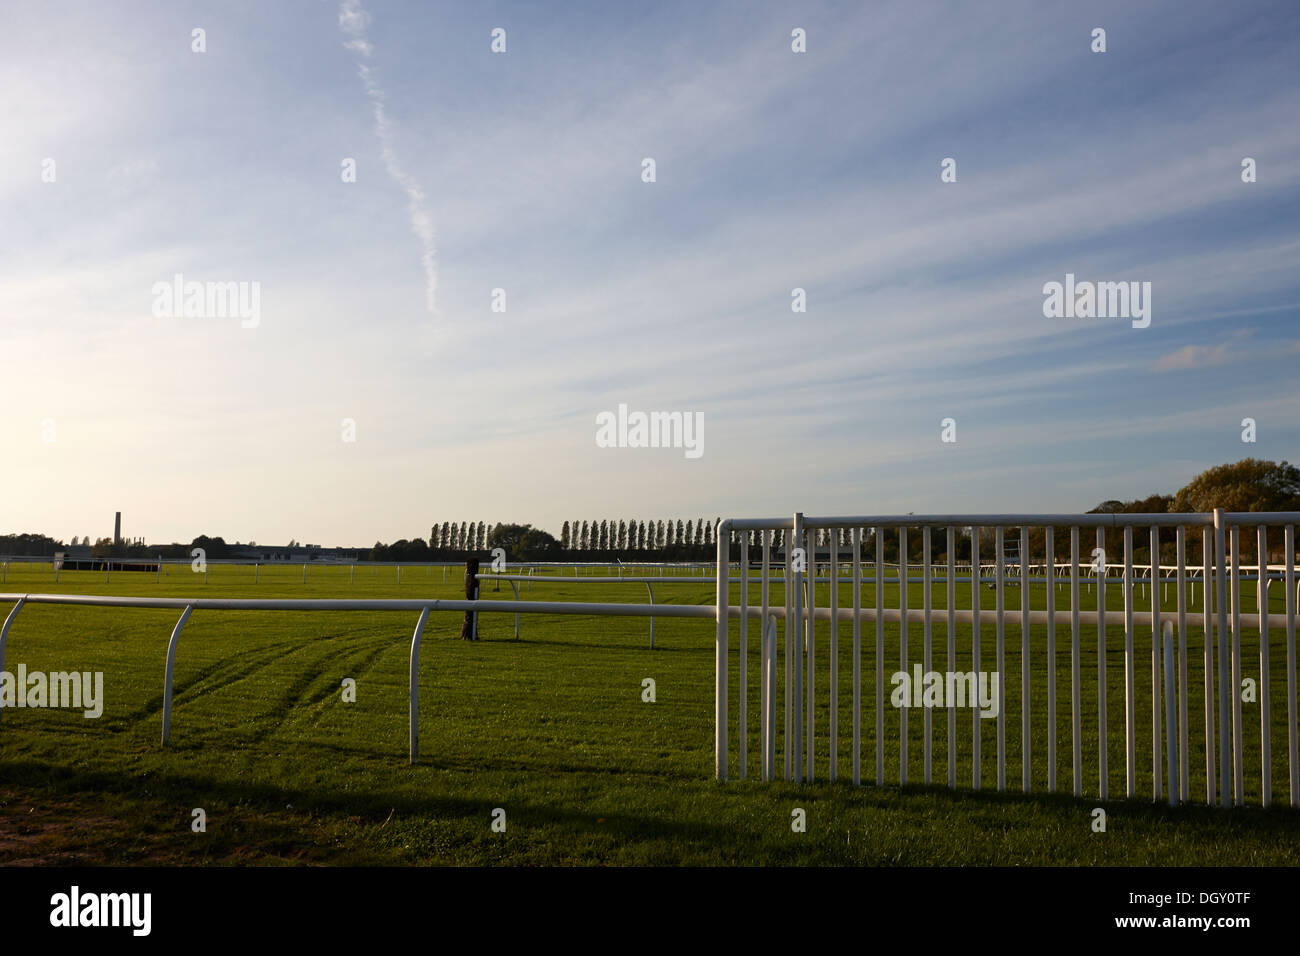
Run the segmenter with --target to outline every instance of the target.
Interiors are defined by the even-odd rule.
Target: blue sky
[[[273,3],[31,3],[6,12],[0,68],[0,321],[5,413],[0,419],[0,530],[101,536],[121,509],[127,536],[362,544],[422,534],[441,520],[533,521],[557,533],[564,519],[824,513],[1083,511],[1102,500],[1173,491],[1206,467],[1246,457],[1296,460],[1300,422],[1300,7],[1290,3],[414,3],[305,0]],[[1065,277],[1152,282],[1152,321],[1044,318],[1042,285]],[[595,416],[618,407],[703,414],[705,451],[596,447]],[[179,272],[188,280],[258,282],[261,320],[155,317],[151,288]],[[1257,160],[1258,182],[1241,182],[1242,157]],[[940,442],[941,419],[956,419],[957,442]],[[1242,418],[1257,420],[1257,443],[1241,442]],[[957,160],[957,182],[939,181],[944,157]],[[506,29],[506,53],[490,52],[492,28]],[[1106,29],[1106,53],[1090,52],[1092,28]],[[793,28],[807,30],[807,53],[791,52]],[[807,313],[790,311],[793,288],[806,289]],[[343,158],[356,159],[357,182],[340,181]],[[641,181],[642,158],[655,158],[657,182]],[[206,53],[191,52],[193,28],[206,30]],[[491,311],[492,289],[506,289],[506,312]],[[355,420],[355,442],[342,441],[342,419]]]

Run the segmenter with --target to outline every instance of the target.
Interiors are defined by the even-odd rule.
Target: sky
[[[1286,2],[1019,3],[485,2],[436,4],[368,1],[53,3],[6,3],[0,69],[0,532],[107,537],[120,510],[124,536],[162,543],[218,534],[227,540],[355,546],[423,535],[442,520],[526,521],[558,534],[564,520],[827,514],[1083,512],[1104,501],[1173,492],[1207,467],[1248,457],[1296,461],[1300,437],[1300,6]],[[1077,280],[1150,283],[1150,321],[1046,316],[1044,285]],[[620,407],[703,419],[701,451],[598,445],[597,417]],[[239,283],[250,309],[237,313],[159,304],[178,274],[184,283]]]

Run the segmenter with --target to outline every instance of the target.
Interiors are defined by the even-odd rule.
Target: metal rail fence
[[[1097,643],[1097,796],[1108,800],[1106,673],[1106,592],[1114,583],[1105,560],[1106,529],[1123,530],[1125,793],[1136,796],[1137,655],[1135,650],[1133,528],[1149,527],[1152,555],[1159,555],[1159,530],[1175,529],[1177,560],[1168,579],[1158,561],[1150,579],[1152,796],[1174,804],[1191,800],[1188,763],[1193,726],[1188,677],[1191,570],[1204,582],[1200,628],[1202,636],[1206,803],[1244,804],[1244,772],[1241,639],[1244,628],[1258,631],[1261,803],[1267,807],[1272,799],[1270,633],[1285,630],[1285,684],[1290,804],[1300,806],[1300,762],[1297,758],[1295,614],[1296,610],[1295,531],[1300,513],[1228,513],[1159,515],[909,515],[728,519],[720,522],[715,576],[688,580],[716,586],[714,605],[517,601],[469,600],[342,600],[173,598],[1,593],[0,602],[15,602],[0,630],[0,671],[11,626],[26,603],[175,609],[181,611],[168,645],[165,668],[162,743],[169,743],[175,658],[183,627],[194,610],[419,611],[410,647],[410,762],[418,761],[418,674],[421,637],[430,612],[595,615],[712,619],[715,623],[715,775],[728,778],[730,619],[739,619],[739,769],[743,779],[748,762],[748,621],[759,619],[761,778],[776,778],[777,711],[784,710],[785,779],[813,781],[816,769],[817,622],[837,622],[830,630],[829,777],[839,776],[839,624],[852,623],[852,781],[862,783],[862,623],[875,624],[875,780],[884,784],[884,704],[885,624],[898,624],[898,662],[904,673],[909,667],[908,626],[922,625],[922,664],[928,673],[933,661],[931,528],[946,528],[947,662],[956,662],[956,624],[970,625],[972,675],[982,668],[981,625],[995,627],[996,674],[1005,674],[1007,568],[1003,546],[1006,529],[1020,529],[1020,577],[1022,790],[1031,791],[1031,626],[1046,626],[1048,791],[1057,791],[1057,626],[1068,626],[1070,634],[1072,782],[1075,796],[1084,794],[1080,624],[1095,626]],[[1258,613],[1243,613],[1240,530],[1255,526],[1259,555],[1268,555],[1268,527],[1282,526],[1285,558],[1278,575],[1265,559],[1255,575]],[[900,554],[907,554],[908,530],[923,527],[922,607],[909,608],[910,562],[887,578],[883,532],[897,531]],[[816,530],[849,531],[852,562],[829,561],[826,579],[808,573],[797,552],[815,556]],[[1090,572],[1079,560],[1081,529],[1094,529],[1099,554],[1095,611],[1080,608],[1080,588]],[[1057,588],[1054,528],[1070,529],[1070,610],[1056,610]],[[759,578],[751,581],[748,534],[739,535],[739,604],[730,603],[732,531],[759,532]],[[1005,683],[999,682],[996,738],[997,788],[1007,788]],[[982,527],[995,529],[996,547],[992,579],[983,572],[978,549]],[[947,708],[948,785],[956,788],[956,709]],[[956,529],[971,528],[970,574],[957,576]],[[972,788],[982,787],[980,718],[976,715],[971,743]],[[1269,615],[1265,594],[1273,579],[1284,581],[1285,609],[1280,619]],[[1202,528],[1202,567],[1187,568],[1186,529]],[[772,532],[787,531],[796,545],[777,568],[772,567]],[[1047,610],[1029,609],[1033,567],[1051,567],[1042,577]],[[899,712],[899,783],[907,784],[907,707]],[[863,581],[863,529],[876,529],[874,575]],[[777,697],[777,623],[785,619],[783,708]],[[924,713],[924,781],[932,782],[932,713]],[[1030,528],[1043,528],[1046,555],[1036,566],[1028,560]],[[1176,584],[1177,610],[1166,613],[1155,598],[1157,584]],[[816,582],[834,580],[826,607],[817,607]],[[970,584],[971,609],[956,608],[957,584]],[[852,583],[852,608],[838,607],[841,583]],[[984,610],[982,584],[994,584],[995,610]],[[897,607],[885,607],[886,584],[900,585]],[[784,607],[771,605],[773,582],[784,583]],[[874,584],[874,607],[863,607],[863,584]],[[751,582],[760,584],[759,603],[751,605]]]
[[[914,665],[908,646],[908,625],[922,625],[922,667],[931,672],[933,644],[931,529],[946,529],[946,631],[949,668],[956,664],[956,624],[969,625],[971,671],[961,676],[977,678],[984,664],[980,627],[994,626],[996,674],[1005,678],[1007,568],[1003,558],[1006,529],[1020,530],[1020,660],[1021,788],[1030,793],[1033,762],[1031,659],[1046,651],[1047,790],[1058,790],[1057,627],[1068,627],[1071,676],[1070,698],[1073,794],[1084,793],[1080,623],[1095,627],[1097,647],[1096,795],[1109,799],[1106,656],[1107,652],[1107,528],[1123,535],[1124,714],[1125,794],[1136,796],[1138,661],[1135,639],[1144,626],[1134,620],[1133,528],[1149,528],[1151,555],[1160,555],[1160,529],[1175,529],[1177,561],[1168,580],[1156,559],[1150,614],[1152,797],[1175,804],[1191,800],[1189,757],[1194,722],[1205,754],[1206,803],[1244,804],[1243,629],[1258,632],[1261,804],[1272,801],[1270,634],[1285,630],[1286,752],[1291,806],[1300,806],[1300,760],[1297,753],[1295,529],[1300,513],[1226,513],[1220,509],[1211,514],[1081,515],[891,515],[723,520],[719,528],[716,581],[717,607],[729,606],[731,561],[726,544],[734,530],[740,533],[740,619],[746,620],[752,582],[760,585],[759,728],[761,779],[776,776],[777,709],[784,711],[785,779],[812,782],[817,771],[817,622],[836,622],[829,630],[828,775],[833,781],[839,775],[839,624],[852,623],[852,782],[862,783],[862,625],[875,623],[875,782],[884,784],[886,623],[898,625],[897,658],[902,674]],[[816,554],[815,532],[848,530],[852,560],[852,608],[839,608],[839,586],[830,587],[828,607],[819,607],[797,553]],[[1273,573],[1265,559],[1256,575],[1257,614],[1242,612],[1240,529],[1256,527],[1258,554],[1268,555],[1268,528],[1281,526],[1283,536],[1285,609],[1281,619],[1269,616],[1266,595]],[[1046,610],[1030,610],[1030,528],[1043,528],[1046,555],[1055,555],[1055,528],[1070,529],[1069,610],[1056,610],[1055,587],[1046,587]],[[900,581],[884,577],[884,533],[896,532],[900,554],[907,554],[908,530],[923,528],[922,607],[910,608],[908,589],[900,586],[897,607],[885,607],[885,585]],[[715,775],[729,778],[730,615],[715,617]],[[956,531],[970,528],[971,566],[979,566],[980,529],[995,529],[993,579],[971,573],[971,609],[956,608]],[[738,766],[742,779],[748,768],[748,626],[739,633]],[[1203,597],[1200,627],[1188,612],[1186,530],[1201,527]],[[1095,611],[1080,608],[1080,536],[1083,528],[1096,530],[1094,558],[1100,560]],[[1204,721],[1192,721],[1188,675],[1189,629],[1202,634]],[[785,590],[785,608],[770,606],[772,534],[779,530],[795,541],[779,577],[794,584]],[[1006,685],[999,679],[996,736],[997,790],[1007,789]],[[864,529],[875,530],[874,607],[862,607],[862,545]],[[947,785],[957,787],[957,709],[947,707]],[[776,619],[786,619],[784,707],[776,695]],[[981,719],[976,713],[969,751],[973,789],[982,787]],[[899,707],[899,784],[908,783],[908,707]],[[928,706],[922,715],[924,783],[932,780],[932,712]],[[758,532],[762,558],[757,583],[749,576],[749,532]],[[1165,612],[1155,594],[1156,584],[1176,584],[1176,610]],[[995,586],[995,610],[983,609],[983,583]],[[1030,635],[1034,626],[1046,627],[1045,644]]]
[[[133,608],[162,608],[182,611],[168,642],[165,667],[161,743],[166,746],[170,740],[174,665],[182,629],[194,610],[365,611],[393,611],[420,612],[411,643],[409,677],[409,711],[410,763],[416,764],[418,756],[418,679],[421,639],[430,612],[518,613],[617,616],[648,616],[651,612],[663,617],[715,619],[717,610],[712,606],[688,605],[653,606],[648,605],[575,602],[520,602],[502,601],[377,599],[373,600],[317,599],[209,599],[51,594],[0,593],[0,603],[15,602],[0,628],[0,671],[4,670],[6,647],[12,625],[23,607],[29,604],[46,604]]]

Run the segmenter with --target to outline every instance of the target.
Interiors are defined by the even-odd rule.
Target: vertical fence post
[[[956,625],[955,608],[956,585],[955,574],[956,528],[950,524],[947,529],[947,538],[946,542],[947,558],[946,574],[947,578],[946,597],[947,621],[947,670],[957,674],[959,670],[956,659],[955,629]],[[956,709],[949,700],[947,745],[948,767],[948,787],[956,789]],[[974,692],[976,696],[975,706],[978,704],[978,671]]]
[[[772,530],[766,529],[761,532],[762,559],[760,631],[761,637],[761,678],[762,764],[762,780],[769,781],[773,780],[774,764],[774,719],[775,615],[769,625],[770,597],[770,566]]]
[[[1159,702],[1160,694],[1160,627],[1161,615],[1160,600],[1158,527],[1153,525],[1150,529],[1151,575],[1151,585],[1149,590],[1152,638],[1152,683],[1153,799],[1158,802],[1161,798],[1161,710]]]
[[[816,528],[805,528],[805,543],[809,557],[809,574],[807,580],[805,647],[807,659],[805,668],[806,728],[806,779],[810,784],[814,779],[815,737],[815,664],[816,556]]]
[[[763,630],[763,780],[771,780],[774,775],[776,764],[776,615],[772,614]]]
[[[1189,757],[1189,697],[1186,629],[1187,605],[1185,584],[1186,576],[1186,548],[1184,527],[1180,524],[1176,530],[1176,555],[1177,569],[1176,574],[1178,629],[1177,662],[1178,726],[1179,782],[1179,799],[1185,802],[1190,800]]]
[[[750,533],[748,529],[740,531],[740,606],[739,663],[739,705],[738,710],[739,738],[738,743],[739,779],[746,779],[748,723],[747,694],[747,652],[749,563],[748,540]],[[763,623],[760,618],[760,640]]]
[[[20,597],[10,611],[0,629],[0,674],[4,673],[5,658],[8,636],[11,627],[18,613],[26,601],[26,597]],[[16,689],[16,693],[25,693],[25,688]],[[3,710],[3,704],[0,700],[0,714]]]
[[[1229,602],[1231,621],[1231,664],[1233,801],[1236,806],[1244,805],[1243,726],[1241,689],[1242,681],[1241,628],[1241,601],[1240,578],[1241,564],[1240,527],[1235,524],[1230,528],[1231,556],[1232,560],[1229,581]]]
[[[980,638],[980,630],[982,606],[982,571],[980,559],[980,537],[982,529],[974,525],[971,529],[971,595],[972,617],[972,664],[978,682],[982,669]],[[978,707],[972,710],[972,785],[975,790],[981,789],[981,748],[982,738],[981,711]]]
[[[1003,525],[998,525],[995,530],[996,592],[996,672],[1003,677],[999,680],[997,724],[997,788],[1000,793],[1006,789],[1005,714],[1005,578],[1005,534]]]
[[[802,614],[804,570],[799,570],[792,560],[793,584],[789,586],[792,591],[793,611],[792,639],[787,639],[787,651],[793,663],[792,685],[794,698],[791,704],[792,720],[791,735],[786,745],[791,752],[792,773],[794,782],[801,782],[803,778],[803,639],[804,626]],[[795,548],[804,550],[804,569],[809,566],[805,539],[802,513],[795,513],[793,517],[793,531],[791,539],[791,554]]]
[[[908,566],[907,527],[902,525],[899,529],[899,581],[900,597],[899,601],[900,631],[900,670],[908,674],[912,673],[909,665],[907,644],[909,571]],[[906,785],[908,769],[908,714],[911,700],[904,699],[904,707],[899,708],[900,724],[899,746],[900,752],[900,785]]]
[[[1261,752],[1261,806],[1267,808],[1271,803],[1271,712],[1268,611],[1267,590],[1267,526],[1261,523],[1257,528],[1257,561],[1259,568],[1257,579],[1257,606],[1260,662],[1258,704],[1260,712],[1261,732],[1260,738]]]
[[[927,525],[921,527],[922,543],[923,629],[923,674],[928,674],[932,669],[932,544],[931,539],[933,528]],[[932,781],[932,708],[926,705],[923,709],[923,780],[925,785],[930,785]]]
[[[1204,721],[1205,731],[1206,806],[1214,806],[1216,799],[1216,749],[1214,684],[1213,607],[1211,586],[1214,556],[1214,530],[1210,527],[1202,527],[1202,619],[1204,643],[1203,654]]]
[[[1029,549],[1028,526],[1021,526],[1019,553],[1021,586],[1021,668],[1022,674],[1021,689],[1022,745],[1022,791],[1028,794],[1031,790],[1031,706],[1030,669]]]
[[[1297,601],[1295,570],[1295,526],[1288,524],[1284,530],[1285,568],[1285,598],[1287,661],[1287,695],[1290,803],[1292,807],[1300,806],[1300,742],[1298,738],[1297,717],[1296,605]]]
[[[1133,612],[1134,584],[1132,554],[1133,548],[1132,525],[1125,525],[1123,531],[1124,561],[1123,593],[1124,603],[1125,655],[1125,731],[1126,777],[1126,795],[1130,798],[1135,797],[1136,789],[1135,664],[1133,626]]]
[[[1046,570],[1047,656],[1048,753],[1048,793],[1055,793],[1057,788],[1056,676],[1055,617],[1055,583],[1054,528],[1048,525],[1045,529]]]
[[[1073,780],[1073,792],[1076,797],[1082,796],[1082,732],[1081,709],[1081,673],[1079,621],[1080,617],[1079,556],[1079,526],[1071,526],[1070,554],[1071,558],[1071,665]]]
[[[841,529],[837,527],[827,528],[828,543],[831,559],[828,566],[830,595],[829,607],[830,615],[830,646],[829,728],[829,778],[833,783],[837,778],[838,734],[838,586],[839,533]]]
[[[1174,644],[1172,632],[1172,622],[1165,620],[1163,627],[1165,722],[1167,737],[1167,760],[1166,765],[1168,796],[1169,806],[1176,806],[1180,804],[1179,767],[1179,743],[1176,730],[1175,701],[1176,692],[1174,676]]]
[[[479,592],[479,581],[477,576],[479,572],[480,564],[478,557],[470,557],[466,559],[464,582],[465,600],[477,601]],[[465,611],[462,623],[461,640],[477,641],[477,611]]]
[[[976,525],[971,530],[971,663],[977,681],[984,668],[979,646],[979,633],[980,615],[984,608],[984,572],[979,560],[979,537],[983,529]],[[984,730],[980,709],[971,710],[971,753],[971,786],[977,790],[984,785],[980,768],[980,746],[983,742]]]
[[[426,605],[421,611],[412,639],[409,668],[409,763],[415,766],[418,762],[418,718],[419,714],[418,691],[418,680],[420,645],[423,631],[431,609]]]
[[[785,609],[784,634],[785,639],[784,656],[784,739],[783,750],[784,778],[789,781],[793,779],[792,758],[792,746],[795,735],[793,717],[795,709],[792,696],[794,644],[796,629],[801,628],[801,622],[795,616],[794,591],[793,552],[797,542],[795,538],[793,529],[783,532],[783,539],[785,555],[783,585]]]
[[[728,638],[729,616],[729,539],[731,527],[730,519],[722,519],[716,527],[716,621],[715,644],[715,778],[725,782],[728,778]]]
[[[1097,647],[1099,748],[1098,753],[1099,795],[1102,800],[1108,799],[1108,776],[1106,668],[1105,654],[1106,638],[1106,594],[1107,562],[1105,552],[1105,527],[1098,525],[1096,533],[1096,559],[1095,563],[1097,582]]]
[[[851,530],[850,545],[853,551],[852,569],[853,585],[852,675],[853,689],[853,761],[852,773],[854,786],[860,785],[861,661],[861,589],[862,585],[861,566],[861,528],[855,527]]]
[[[1230,709],[1233,692],[1230,682],[1228,652],[1227,590],[1226,529],[1224,508],[1215,508],[1214,515],[1216,574],[1215,589],[1215,601],[1217,613],[1217,628],[1219,679],[1219,800],[1220,806],[1227,807],[1231,800],[1231,764]]]
[[[876,633],[875,661],[876,717],[876,785],[883,785],[884,781],[884,603],[884,526],[877,526],[874,530],[876,544],[875,551],[875,589]]]
[[[169,743],[170,735],[170,723],[172,706],[174,663],[180,634],[193,609],[192,605],[187,605],[173,629],[169,642],[166,659],[162,734],[161,741],[164,746]]]

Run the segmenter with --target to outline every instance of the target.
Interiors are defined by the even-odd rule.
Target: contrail
[[[385,95],[368,63],[374,49],[365,36],[371,18],[358,0],[342,0],[339,15],[339,27],[348,38],[343,45],[358,55],[358,72],[373,109],[375,132],[380,142],[382,159],[389,174],[407,194],[412,229],[424,248],[421,260],[426,276],[427,309],[432,314],[435,310],[435,297],[437,281],[434,231],[432,218],[425,204],[425,194],[417,182],[400,168],[390,140],[390,123],[385,110]]]

